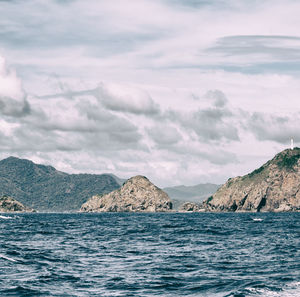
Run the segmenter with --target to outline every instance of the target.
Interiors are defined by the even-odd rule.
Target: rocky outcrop
[[[2,196],[4,197],[0,197],[0,212],[34,212],[34,210],[23,205],[23,204],[16,200],[12,198],[7,196]]]
[[[231,178],[213,195],[203,202],[203,206],[209,211],[228,211],[251,212],[265,212],[300,211],[300,149],[296,148],[292,150],[288,149],[278,154],[271,160],[259,168],[247,175],[240,177]]]
[[[100,195],[96,195],[91,198],[81,206],[80,212],[164,212],[172,210],[172,204],[168,195],[149,181],[146,177],[140,176],[135,176],[126,181],[121,188],[108,194]]]
[[[202,210],[202,209],[199,204],[197,204],[193,202],[187,202],[183,204],[182,204],[179,209],[180,212],[198,212]]]

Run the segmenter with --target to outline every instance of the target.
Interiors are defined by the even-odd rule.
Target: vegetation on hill
[[[75,211],[79,210],[81,205],[89,198],[94,195],[99,194],[108,193],[120,187],[117,181],[111,175],[105,174],[101,175],[89,174],[68,174],[63,172],[57,171],[54,167],[35,164],[31,161],[25,159],[21,159],[13,157],[8,158],[0,161],[0,196],[7,195],[13,197],[25,205],[40,211]]]

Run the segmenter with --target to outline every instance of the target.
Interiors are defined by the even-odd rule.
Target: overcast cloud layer
[[[136,0],[126,1],[76,0],[27,0],[26,5],[21,1],[0,1],[0,159],[12,155],[55,166],[57,169],[69,172],[112,173],[125,178],[138,174],[146,175],[159,186],[188,185],[206,182],[222,183],[229,177],[248,173],[280,151],[288,147],[292,136],[298,147],[300,142],[300,34],[300,2],[292,0],[279,1],[213,0]]]

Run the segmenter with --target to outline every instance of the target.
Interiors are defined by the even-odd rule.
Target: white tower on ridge
[[[294,148],[294,142],[292,137],[291,139],[291,150],[295,149]]]

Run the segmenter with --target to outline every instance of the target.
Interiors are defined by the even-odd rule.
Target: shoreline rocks
[[[200,205],[193,202],[185,202],[184,204],[180,206],[179,211],[180,212],[199,212],[204,210]]]

